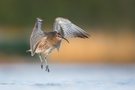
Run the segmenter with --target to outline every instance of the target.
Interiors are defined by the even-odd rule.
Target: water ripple
[[[33,86],[41,86],[39,87],[46,86],[63,86],[59,83],[34,83]]]
[[[15,85],[15,83],[0,83],[0,85]]]

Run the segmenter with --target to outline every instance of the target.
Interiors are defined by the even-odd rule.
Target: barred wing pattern
[[[31,35],[30,40],[30,47],[31,55],[32,57],[35,53],[35,51],[37,44],[41,39],[42,38],[45,36],[44,32],[40,29],[35,26]]]
[[[68,38],[78,37],[81,38],[88,38],[89,36],[89,34],[82,29],[76,25],[72,23],[72,22],[67,19],[66,19],[59,17],[55,19],[55,21],[54,25],[53,30],[61,34],[63,37]]]

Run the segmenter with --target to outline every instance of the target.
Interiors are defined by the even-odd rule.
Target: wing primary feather
[[[82,38],[89,38],[90,35],[82,29],[76,25],[72,23],[72,22],[67,19],[66,19],[59,17],[55,19],[54,27],[53,30],[59,32],[57,33],[62,33],[60,34],[64,36],[62,37],[69,38],[77,37]]]

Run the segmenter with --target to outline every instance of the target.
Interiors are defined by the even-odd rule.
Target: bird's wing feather
[[[45,35],[43,31],[38,29],[39,28],[35,27],[34,28],[30,37],[30,47],[31,55],[33,56],[35,53],[36,46],[37,44],[40,40],[40,39],[44,37]]]
[[[72,23],[72,22],[67,19],[66,19],[59,17],[55,19],[55,21],[54,25],[53,30],[61,34],[63,37],[68,38],[77,37],[84,38],[88,38],[89,34],[82,29],[76,25]]]

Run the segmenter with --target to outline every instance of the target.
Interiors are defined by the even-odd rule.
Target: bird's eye
[[[56,34],[58,35],[56,36],[61,37],[61,34],[59,33]]]
[[[59,32],[58,35],[61,35]]]

